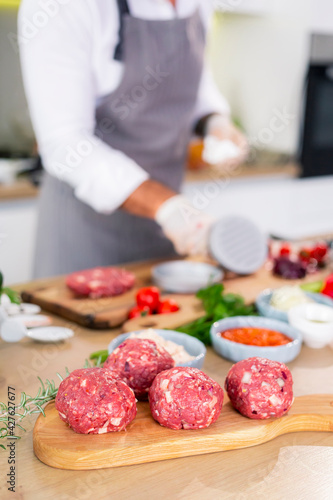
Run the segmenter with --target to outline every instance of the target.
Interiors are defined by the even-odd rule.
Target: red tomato
[[[144,307],[136,306],[130,310],[128,314],[128,318],[131,319],[139,317],[146,316],[150,314],[150,310],[148,306],[142,306]]]
[[[138,290],[136,297],[137,305],[141,307],[148,306],[149,309],[151,313],[155,312],[156,311],[160,301],[160,292],[158,288],[153,286],[151,287],[145,287]]]
[[[282,245],[280,249],[280,256],[289,256],[291,254],[291,250],[290,246],[286,243],[287,244]]]
[[[327,246],[324,244],[317,244],[311,251],[311,257],[320,262],[323,260],[327,253]]]
[[[299,259],[304,263],[309,263],[310,259],[311,259],[311,255],[312,249],[310,248],[302,248],[299,253]]]
[[[162,314],[176,312],[180,309],[178,305],[174,300],[170,299],[169,300],[161,301],[158,306],[157,310],[157,314]]]

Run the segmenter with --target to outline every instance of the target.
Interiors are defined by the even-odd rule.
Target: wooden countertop
[[[210,167],[206,166],[202,168],[192,170],[187,169],[185,175],[185,182],[206,182],[214,180],[223,179],[227,176],[233,179],[245,178],[268,177],[284,176],[291,177],[297,177],[300,168],[294,163],[288,163],[281,165],[260,162],[252,165],[241,165],[234,169],[218,169],[214,167]],[[10,185],[6,185],[0,184],[0,202],[5,201],[19,200],[38,197],[39,189],[26,179],[20,179]]]
[[[38,194],[38,188],[33,185],[32,183],[25,179],[21,179],[10,185],[0,185],[0,202],[5,201],[9,201],[36,197]]]
[[[298,433],[282,436],[266,444],[241,450],[223,452],[148,464],[92,471],[67,471],[50,468],[39,461],[34,455],[32,445],[32,430],[35,417],[25,422],[27,432],[16,445],[16,496],[7,491],[6,481],[8,452],[0,450],[0,498],[4,500],[15,498],[30,500],[48,499],[65,500],[90,498],[105,499],[109,498],[144,500],[148,498],[203,499],[249,499],[257,497],[257,493],[272,500],[284,498],[305,498],[298,495],[299,489],[311,472],[307,467],[295,470],[294,480],[286,488],[283,476],[272,482],[270,473],[278,474],[281,466],[279,454],[283,447],[298,446],[333,446],[333,433]],[[119,333],[118,329],[102,331],[89,330],[54,317],[54,324],[68,326],[74,329],[75,336],[65,343],[56,345],[35,343],[27,339],[16,344],[0,342],[0,401],[7,401],[7,386],[15,387],[16,403],[22,390],[33,396],[38,388],[37,374],[43,379],[57,379],[56,372],[63,374],[66,366],[71,370],[82,367],[91,352],[106,348],[109,342]],[[300,356],[289,365],[294,374],[296,395],[305,394],[308,389],[316,393],[325,392],[333,371],[333,351],[329,348],[313,350],[303,346]],[[231,363],[218,356],[213,350],[209,348],[203,369],[222,385]],[[240,288],[254,284],[259,288],[258,278],[254,277],[252,281],[247,277]],[[42,280],[46,284],[56,280]],[[329,498],[328,494],[317,498]],[[320,481],[320,475],[313,480]],[[29,289],[36,284],[30,284]],[[226,288],[230,289],[227,281]]]

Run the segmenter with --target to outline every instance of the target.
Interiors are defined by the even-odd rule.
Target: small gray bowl
[[[154,329],[156,333],[165,339],[173,342],[177,344],[182,345],[187,352],[192,356],[196,356],[194,359],[186,363],[177,364],[177,366],[189,367],[193,367],[201,369],[203,365],[206,353],[206,348],[204,344],[199,340],[187,334],[170,330]],[[109,354],[121,344],[125,340],[133,333],[139,333],[143,331],[143,330],[136,331],[122,334],[117,337],[109,343],[108,350]]]
[[[252,316],[238,316],[219,320],[213,324],[210,331],[210,335],[214,350],[223,357],[235,362],[252,357],[261,357],[280,362],[287,363],[291,361],[298,356],[302,343],[302,335],[298,330],[284,322],[279,321],[267,318]],[[229,329],[243,327],[265,328],[281,332],[294,340],[286,345],[272,347],[268,347],[252,346],[234,342],[223,338],[219,334]]]
[[[219,282],[223,279],[224,275],[223,271],[216,267],[206,263],[177,260],[164,263],[154,267],[152,270],[152,278],[156,285],[167,291],[175,293],[195,293],[202,288],[204,288],[211,284]]]
[[[255,302],[257,308],[261,316],[267,317],[273,319],[281,321],[288,322],[288,312],[281,311],[270,305],[270,301],[274,290],[272,289],[267,289],[259,294]],[[333,307],[333,300],[329,297],[319,293],[304,292],[310,299],[317,303],[328,306]]]

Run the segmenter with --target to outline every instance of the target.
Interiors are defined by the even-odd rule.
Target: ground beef
[[[225,383],[225,387],[232,405],[243,415],[253,419],[265,419],[273,417],[282,417],[290,408],[293,401],[293,392],[292,387],[293,383],[292,376],[287,366],[282,363],[262,358],[253,357],[239,362],[232,366],[227,376]]]
[[[107,268],[100,267],[96,268],[73,273],[67,276],[66,281],[66,285],[77,294],[81,296],[87,296],[91,298],[109,297],[119,295],[129,290],[133,287],[135,280],[135,276],[131,273],[123,269],[112,267]]]
[[[157,374],[174,366],[175,364],[174,360],[168,352],[164,348],[157,345],[154,341],[146,339],[127,339],[114,350],[109,356],[104,364],[104,368],[110,368],[119,372],[126,380],[129,386],[133,389],[135,394],[138,399],[143,400],[147,399],[148,395],[148,391],[153,381]]]
[[[219,384],[198,369],[189,367],[178,367],[163,372],[157,375],[149,391],[149,402],[153,418],[163,426],[173,429],[198,429],[207,427],[217,420],[221,412],[222,408],[224,393]]]
[[[120,377],[118,373],[100,368],[89,368],[75,370],[66,378],[61,383],[55,401],[55,405],[61,419],[68,424],[75,432],[85,434],[101,434],[109,432],[124,430],[129,423],[135,418],[137,410],[136,405],[136,400],[133,392],[128,386]]]

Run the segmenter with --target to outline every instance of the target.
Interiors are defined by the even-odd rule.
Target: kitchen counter
[[[7,201],[16,200],[20,200],[28,198],[35,198],[38,194],[38,188],[32,184],[32,183],[25,179],[19,179],[15,183],[8,185],[0,184],[0,202]]]
[[[32,431],[35,418],[24,422],[27,432],[16,445],[16,496],[7,491],[6,480],[8,452],[0,450],[0,496],[2,500],[21,498],[25,500],[53,499],[57,500],[86,499],[107,499],[111,498],[143,500],[148,498],[203,499],[233,499],[242,500],[267,497],[272,500],[285,498],[322,500],[330,498],[333,490],[333,478],[330,484],[325,483],[324,478],[316,469],[319,448],[310,447],[333,447],[333,433],[302,432],[282,436],[262,445],[250,448],[132,466],[90,471],[69,471],[50,468],[39,461],[34,455],[32,445]],[[17,344],[8,344],[0,341],[0,401],[7,401],[7,386],[15,387],[17,403],[22,390],[34,395],[38,387],[37,374],[43,379],[57,379],[56,372],[63,374],[66,366],[71,370],[82,367],[91,352],[106,348],[109,342],[119,333],[119,329],[100,331],[86,329],[54,316],[54,324],[74,328],[75,336],[65,343],[55,345],[34,343],[27,339]],[[296,395],[315,393],[332,393],[333,367],[333,351],[329,348],[313,350],[303,346],[300,356],[289,365],[293,373]],[[203,369],[222,385],[231,364],[209,348]],[[43,282],[25,284],[25,288],[38,287],[41,283],[47,285],[55,280],[43,280]],[[332,468],[332,462],[327,466]]]

